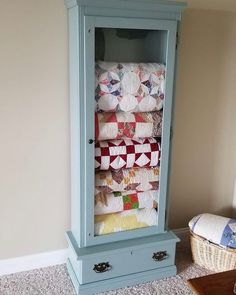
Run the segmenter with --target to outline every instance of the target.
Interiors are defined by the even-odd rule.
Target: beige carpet
[[[76,295],[64,265],[56,266],[25,272],[0,277],[0,295],[60,295]],[[186,283],[187,279],[210,274],[211,272],[198,266],[193,264],[191,260],[191,255],[189,249],[188,241],[183,241],[178,247],[176,261],[178,272],[177,276],[157,281],[153,281],[145,284],[138,285],[134,287],[121,289],[115,291],[111,291],[103,294],[112,295],[134,295],[138,294],[147,295],[181,295],[179,294],[193,295],[193,293]]]

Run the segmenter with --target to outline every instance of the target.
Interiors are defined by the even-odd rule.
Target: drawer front
[[[133,260],[135,260],[135,264],[136,268],[140,271],[144,271],[157,268],[166,267],[174,264],[175,258],[175,242],[174,244],[170,244],[161,246],[158,245],[141,249],[137,250],[133,250],[132,253]]]
[[[111,278],[139,272],[163,267],[169,266],[174,264],[175,252],[175,243],[171,243],[162,246],[158,245],[150,247],[146,247],[139,249],[132,248],[124,250],[114,253],[114,251],[108,252],[104,254],[90,257],[78,261],[82,271],[79,274],[79,278],[80,284],[83,284],[91,282],[98,281]]]
[[[99,256],[82,260],[82,274],[80,282],[82,284],[97,281],[111,278],[128,274],[128,273],[132,272],[132,267],[126,262],[130,260],[130,252],[126,251],[122,252],[116,254],[108,253],[104,255],[97,255]],[[102,269],[105,263],[109,264],[106,269]]]

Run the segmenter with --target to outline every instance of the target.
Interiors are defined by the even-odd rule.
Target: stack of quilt
[[[95,235],[99,235],[157,225],[157,217],[159,182],[159,171],[161,150],[162,119],[165,88],[165,66],[157,63],[129,63],[97,62],[95,72],[96,81],[95,96],[95,136],[96,140],[95,151]]]

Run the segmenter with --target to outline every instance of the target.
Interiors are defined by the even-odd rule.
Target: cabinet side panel
[[[80,84],[80,77],[79,68],[83,68],[80,63],[81,59],[79,57],[81,53],[79,49],[80,44],[79,25],[79,17],[80,9],[76,6],[68,10],[69,24],[69,54],[70,58],[69,62],[70,72],[70,107],[71,129],[71,228],[75,238],[78,244],[80,244],[83,238],[81,234],[81,220],[83,220],[83,212],[82,207],[81,196],[84,190],[82,169],[81,167],[83,163],[82,164],[81,158],[82,150],[80,142],[81,138],[81,130],[82,126],[81,117],[81,104],[80,100],[82,88]]]
[[[174,23],[172,29],[169,30],[168,35],[167,55],[166,68],[166,92],[164,109],[163,120],[163,127],[161,157],[160,182],[160,189],[158,225],[161,233],[166,230],[165,226],[166,212],[166,202],[168,190],[168,175],[170,151],[170,143],[171,131],[170,133],[171,125],[172,106],[173,94],[174,77],[175,67],[175,52],[176,38],[177,22]]]
[[[168,230],[169,213],[171,196],[170,195],[170,181],[171,171],[172,155],[173,139],[174,133],[175,115],[176,87],[176,79],[178,67],[178,51],[179,47],[178,45],[178,41],[180,34],[180,21],[178,21],[177,24],[177,35],[175,55],[175,63],[174,76],[173,95],[172,107],[171,124],[170,144],[169,153],[169,160],[168,173],[167,188],[166,207],[166,227]]]

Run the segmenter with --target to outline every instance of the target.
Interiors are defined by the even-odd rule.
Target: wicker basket
[[[226,249],[219,246],[191,232],[190,235],[190,241],[192,253],[193,261],[197,264],[210,270],[217,272],[221,272],[236,269],[236,249],[232,249],[228,248]]]

